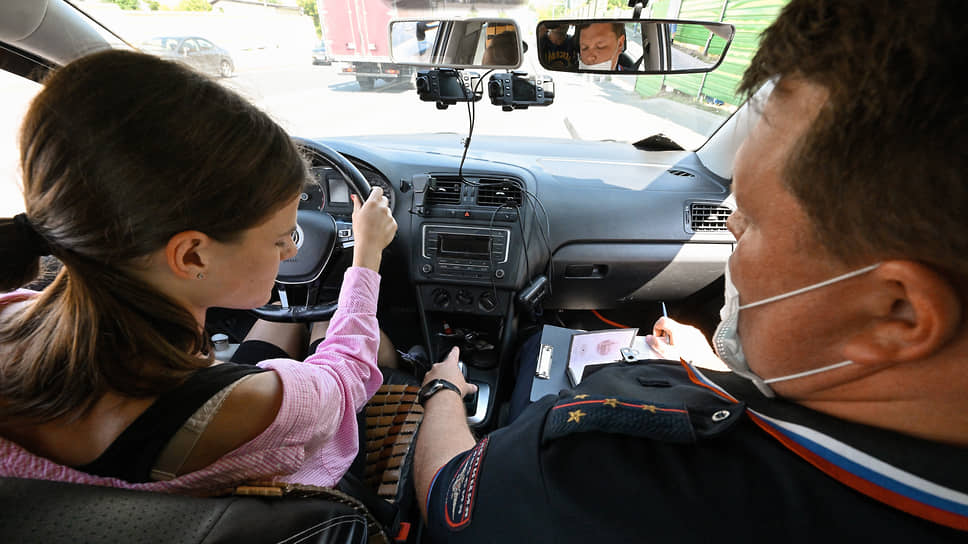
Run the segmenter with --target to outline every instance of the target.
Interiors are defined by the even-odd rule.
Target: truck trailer
[[[355,77],[363,91],[372,89],[377,79],[382,79],[386,82],[401,81],[411,83],[416,67],[391,63],[389,47],[388,24],[391,19],[408,16],[394,6],[394,2],[381,0],[317,0],[320,24],[333,61],[339,63],[341,74]]]

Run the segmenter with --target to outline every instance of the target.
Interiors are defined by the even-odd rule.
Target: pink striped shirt
[[[366,268],[350,267],[345,274],[339,300],[339,309],[331,320],[326,339],[306,361],[275,359],[263,361],[258,366],[276,371],[283,383],[283,400],[275,420],[257,437],[222,457],[206,468],[166,481],[133,484],[118,479],[91,475],[33,454],[12,441],[0,437],[0,476],[30,478],[164,492],[198,494],[220,491],[243,482],[257,480],[332,486],[343,476],[358,451],[358,432],[355,414],[369,399],[383,382],[376,364],[379,340],[376,312],[380,275]],[[22,290],[0,295],[0,304],[32,296],[31,292]]]

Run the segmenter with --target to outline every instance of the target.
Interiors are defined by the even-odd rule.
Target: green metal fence
[[[729,104],[737,104],[743,99],[734,92],[758,45],[759,35],[775,18],[778,12],[789,0],[680,0],[655,0],[652,4],[651,18],[670,18],[686,20],[725,21],[736,26],[736,34],[723,62],[715,71],[707,74],[689,74],[662,76],[638,76],[635,88],[643,97],[654,96],[664,89],[671,89],[702,100],[719,101]],[[681,37],[677,34],[677,39],[688,40],[688,36]]]

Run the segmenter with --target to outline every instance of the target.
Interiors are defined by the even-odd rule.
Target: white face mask
[[[612,70],[612,63],[610,59],[603,62],[591,65],[583,63],[580,59],[579,61],[579,68],[585,70]]]
[[[751,370],[745,357],[738,331],[738,315],[741,310],[774,302],[827,286],[871,271],[877,268],[880,263],[872,265],[802,288],[744,305],[739,305],[739,292],[731,280],[728,262],[725,271],[725,302],[720,312],[721,321],[713,335],[713,346],[720,359],[735,373],[750,380],[765,396],[772,398],[777,395],[768,384],[809,376],[852,364],[850,360],[794,374],[764,380]]]
[[[582,61],[579,55],[579,68],[583,70],[587,69],[592,70],[604,70],[609,71],[613,69],[612,64],[613,59],[617,57],[613,52],[613,55],[610,55],[606,61],[594,64],[586,64]],[[616,48],[616,54],[618,49]]]

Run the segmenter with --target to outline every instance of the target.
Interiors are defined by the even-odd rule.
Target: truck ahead
[[[387,82],[396,81],[410,81],[415,71],[415,67],[391,63],[387,30],[390,19],[407,16],[404,11],[383,0],[317,0],[321,29],[333,61],[341,63],[341,74],[354,76],[363,90],[372,89],[377,79],[382,79]]]

